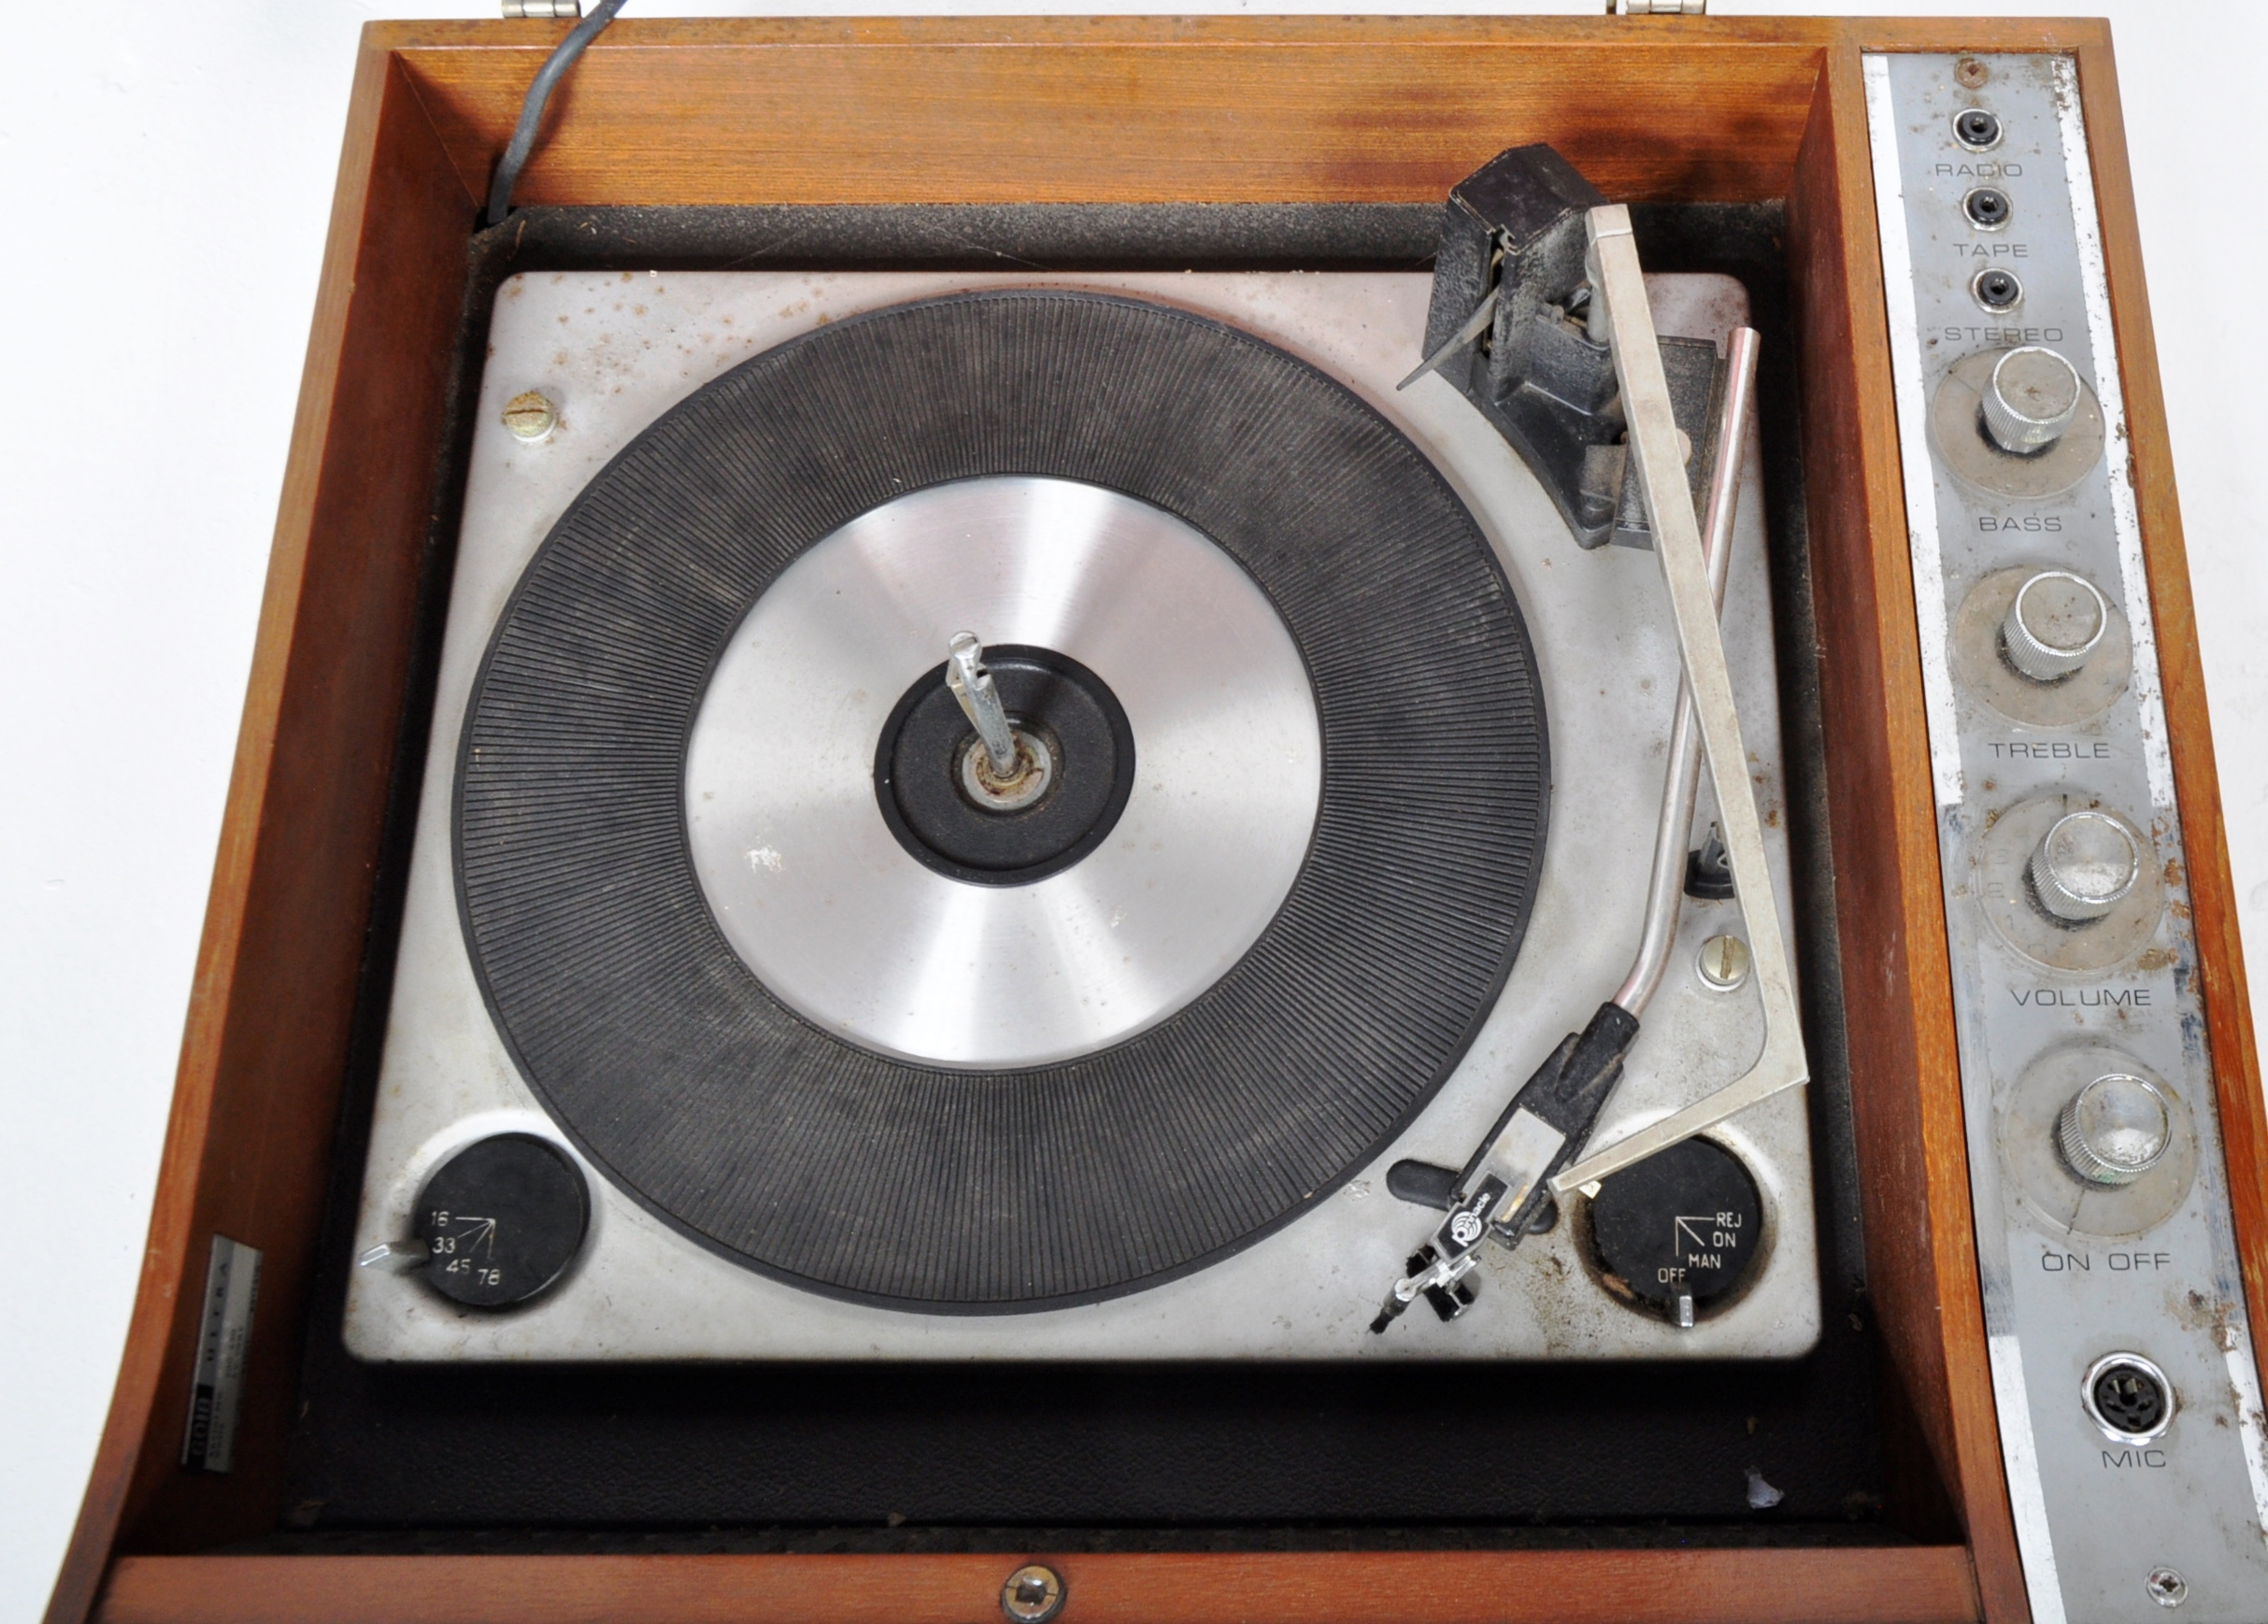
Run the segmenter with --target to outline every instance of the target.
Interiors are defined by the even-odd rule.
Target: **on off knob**
[[[2072,363],[2055,350],[2040,346],[2026,346],[2006,351],[1996,363],[1981,396],[1982,420],[1990,437],[2003,450],[2018,455],[2033,455],[2048,449],[2073,425],[2085,392]]]
[[[2068,924],[2083,924],[2107,916],[2132,890],[2141,873],[2141,852],[2137,838],[2120,819],[2101,811],[2083,810],[2064,814],[2048,830],[2031,858],[2029,875],[2037,902],[2050,916]]]
[[[2078,1176],[2092,1183],[2115,1187],[2131,1184],[2163,1159],[2172,1138],[2172,1115],[2161,1091],[2147,1079],[2115,1072],[2092,1079],[2064,1107],[2057,1121],[2057,1143],[2066,1165]]]
[[[2082,577],[2061,569],[2037,572],[2018,587],[2002,624],[2002,648],[2008,663],[2023,677],[2040,683],[2054,682],[2081,669],[2102,641],[2109,622],[2109,608],[2098,588]]]

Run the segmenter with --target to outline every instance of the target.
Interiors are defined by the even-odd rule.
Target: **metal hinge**
[[[1609,15],[1705,15],[1708,0],[1605,0],[1605,11]]]
[[[533,19],[539,20],[557,20],[578,19],[583,15],[580,0],[502,0],[502,17],[506,20]]]

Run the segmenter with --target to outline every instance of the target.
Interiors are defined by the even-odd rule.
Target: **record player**
[[[1676,690],[1676,635],[1643,548],[1583,550],[1526,467],[1450,384],[1394,392],[1420,352],[1433,278],[1422,273],[1173,273],[1038,282],[1024,275],[589,272],[515,275],[498,291],[429,759],[464,764],[427,778],[361,1225],[345,1336],[364,1358],[1692,1357],[1803,1353],[1819,1330],[1807,1129],[1799,1092],[1722,1125],[1744,1257],[1676,1313],[1667,1238],[1640,1294],[1568,1222],[1490,1261],[1526,1271],[1463,1326],[1370,1335],[1377,1298],[1431,1225],[1392,1220],[1397,1161],[1461,1162],[1527,1072],[1619,981],[1638,940]],[[682,779],[684,848],[710,929],[777,1004],[782,1032],[906,1066],[856,1083],[741,1053],[718,1058],[720,1121],[652,1162],[655,1190],[607,1175],[639,1155],[601,1125],[691,1111],[615,1099],[610,1079],[661,1075],[647,1061],[533,1090],[534,1047],[585,1040],[521,1024],[513,972],[471,962],[492,928],[482,827],[491,740],[465,704],[498,704],[507,614],[575,545],[560,521],[674,436],[785,363],[859,377],[888,354],[1016,365],[1027,324],[1104,364],[1063,386],[1091,400],[1093,449],[1006,454],[934,483],[877,466],[886,497],[806,547],[738,614],[698,698],[657,748]],[[1752,976],[1704,980],[1704,944],[1737,931],[1730,898],[1684,899],[1688,835],[1678,831],[1676,973],[1598,1132],[1667,1114],[1756,1049],[1762,1013]],[[1067,682],[1036,798],[1068,815],[1057,828],[953,780],[990,764],[945,680],[950,638],[981,626],[994,684]],[[523,1134],[576,1160],[592,1231],[568,1261],[491,1281],[515,1229],[453,1160],[494,1133]],[[1741,649],[1745,729],[1786,895],[1776,683],[1759,482],[1750,477],[1727,643]],[[977,377],[881,391],[887,423],[816,426],[814,446],[970,433],[960,393],[993,390],[1005,421],[1077,434],[1073,402]],[[1062,1102],[1059,1132],[1019,1113],[967,1121],[941,1164],[872,1138],[854,1150],[792,1126],[812,1112],[930,1141],[935,1104],[884,1127],[876,1099],[926,1087],[977,1113],[988,1089]],[[1152,347],[1278,391],[1253,438],[1196,473],[1235,418],[1108,368]],[[807,1213],[767,1180],[748,1192],[776,1220],[680,1196],[685,1149],[723,1166],[849,1159],[852,1190],[815,1183]],[[1733,278],[1676,278],[1653,292],[1660,321],[1719,345],[1744,324],[1746,294]],[[1389,569],[1416,575],[1412,597],[1371,601],[1375,643],[1336,652],[1341,604]],[[1331,573],[1306,584],[1210,539],[1241,525]],[[1422,651],[1457,644],[1430,616],[1488,613],[1496,648],[1428,670]],[[1310,935],[1244,1004],[1223,983],[1294,924]],[[1329,482],[1348,433],[1362,434],[1375,508]],[[1712,1184],[1652,1227],[1723,1232]],[[590,1085],[597,1120],[562,1136],[546,1104]],[[1353,1121],[1311,1144],[1300,1113],[1343,1093]],[[556,421],[532,441],[507,426],[508,403],[535,394]],[[1442,930],[1448,893],[1491,897],[1465,936]],[[1410,542],[1394,519],[1424,503],[1452,538]],[[754,1096],[772,1067],[834,1102]],[[609,893],[574,833],[568,890]],[[988,1236],[957,1206],[1030,1202]],[[1130,446],[1144,415],[1170,404],[1181,434]],[[783,1139],[763,1149],[715,1135],[778,1117]],[[527,883],[515,836],[492,861],[510,896]],[[1190,1232],[1115,1250],[1108,1238],[1148,1226]],[[910,791],[917,772],[952,793],[933,807]],[[1276,606],[1319,591],[1319,623]],[[911,420],[909,397],[940,402],[934,427]],[[1537,1290],[1590,1269],[1598,1290]],[[1437,590],[1459,568],[1476,573],[1462,599]],[[1320,868],[1368,883],[1302,887]],[[817,1218],[815,1251],[785,1238]],[[1335,713],[1380,705],[1382,727]]]
[[[612,6],[575,28],[372,28],[144,1305],[57,1617],[552,1617],[563,1585],[596,1617],[1933,1618],[2247,1619],[2268,1588],[2268,1440],[2258,1382],[2263,1134],[2102,36],[2086,27],[1391,21],[606,24]]]

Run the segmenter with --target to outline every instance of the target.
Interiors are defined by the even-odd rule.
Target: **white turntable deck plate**
[[[925,1315],[865,1306],[800,1290],[740,1267],[682,1237],[586,1166],[593,1198],[589,1239],[568,1276],[525,1306],[501,1314],[459,1307],[409,1274],[355,1269],[344,1331],[349,1351],[372,1360],[1444,1359],[1791,1358],[1809,1350],[1820,1333],[1809,1143],[1803,1090],[1776,1095],[1714,1132],[1755,1174],[1766,1212],[1762,1255],[1739,1298],[1684,1332],[1623,1306],[1590,1276],[1566,1223],[1483,1265],[1478,1304],[1453,1325],[1413,1312],[1385,1336],[1367,1332],[1380,1297],[1438,1218],[1387,1194],[1384,1170],[1399,1157],[1458,1164],[1537,1062],[1618,986],[1636,947],[1677,673],[1675,635],[1657,563],[1641,550],[1580,551],[1525,466],[1455,390],[1435,376],[1394,392],[1420,349],[1431,278],[1406,273],[1201,273],[1036,277],[998,273],[531,273],[499,291],[485,369],[355,1251],[407,1236],[416,1193],[432,1170],[469,1141],[510,1130],[565,1143],[515,1069],[486,1008],[463,939],[450,865],[449,819],[459,726],[492,630],[524,567],[571,501],[615,454],[678,401],[751,355],[842,317],[949,292],[1034,284],[1110,291],[1177,305],[1239,326],[1305,359],[1353,389],[1423,449],[1472,509],[1513,584],[1539,654],[1551,741],[1553,810],[1541,886],[1517,965],[1473,1047],[1430,1106],[1374,1166],[1301,1218],[1219,1264],[1156,1288],[1099,1303],[1036,1313]],[[1739,927],[1736,904],[1687,901],[1671,969],[1593,1140],[1601,1146],[1718,1088],[1746,1069],[1762,1037],[1754,988],[1713,992],[1694,969],[1704,939]],[[1779,895],[1790,895],[1762,486],[1752,431],[1725,608],[1726,639]],[[1726,277],[1648,278],[1663,334],[1719,337],[1747,317],[1745,291]],[[559,426],[532,445],[502,426],[505,402],[533,388],[558,404]]]

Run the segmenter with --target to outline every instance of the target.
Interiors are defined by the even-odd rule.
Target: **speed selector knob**
[[[2139,841],[2122,821],[2101,811],[2082,810],[2065,814],[2050,827],[2031,858],[2028,873],[2039,905],[2052,917],[2068,924],[2085,924],[2109,914],[2133,888],[2142,871]]]
[[[2057,1144],[2070,1171],[2091,1183],[2114,1187],[2131,1184],[2163,1159],[2172,1139],[2172,1121],[2165,1099],[2152,1083],[2132,1075],[2114,1073],[2095,1077],[2082,1088],[2062,1109],[2057,1123]]]
[[[423,1276],[439,1293],[473,1309],[502,1309],[541,1294],[560,1279],[584,1244],[590,1222],[589,1190],[581,1171],[563,1150],[540,1136],[506,1132],[481,1139],[456,1153],[430,1177],[420,1193],[415,1218],[415,1236],[428,1249]]]
[[[2033,455],[2051,448],[2074,423],[2084,393],[2078,375],[2069,361],[2053,349],[2039,346],[2026,346],[2006,351],[1996,363],[1981,396],[1982,416],[1990,436],[2003,450],[2018,455]]]

